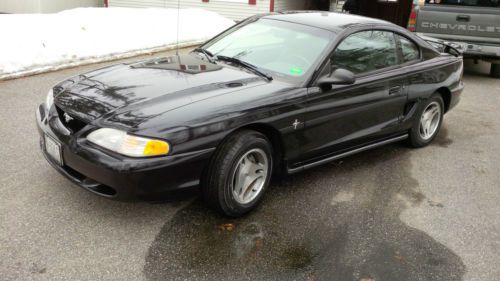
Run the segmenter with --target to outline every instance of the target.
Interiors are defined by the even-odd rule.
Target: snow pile
[[[0,80],[72,66],[130,56],[173,48],[176,44],[177,38],[177,15],[180,14],[179,39],[181,46],[193,45],[201,43],[233,25],[234,22],[215,13],[201,9],[182,9],[178,11],[174,9],[148,8],[144,9],[122,8],[80,8],[53,14],[0,14]]]

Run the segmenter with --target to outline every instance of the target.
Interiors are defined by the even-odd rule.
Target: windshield
[[[216,56],[222,56],[233,57],[253,65],[264,71],[268,71],[274,78],[279,77],[295,79],[300,79],[313,70],[313,67],[326,49],[329,43],[333,37],[334,33],[317,28],[281,21],[260,19],[261,20],[236,28],[208,43],[203,47]]]

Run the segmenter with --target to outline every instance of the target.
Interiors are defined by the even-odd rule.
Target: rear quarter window
[[[401,46],[401,49],[403,57],[403,62],[408,62],[418,60],[420,59],[420,50],[418,46],[412,41],[403,36],[397,35],[398,38]]]

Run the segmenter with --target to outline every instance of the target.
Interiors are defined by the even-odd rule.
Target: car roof
[[[332,31],[337,32],[352,26],[368,24],[373,24],[394,25],[386,21],[355,15],[343,13],[320,11],[284,11],[261,16],[265,19],[279,20],[316,27]]]

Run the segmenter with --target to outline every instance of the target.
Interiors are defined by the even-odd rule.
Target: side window
[[[407,62],[415,60],[417,60],[420,58],[420,54],[419,47],[407,38],[398,35],[399,40],[401,44],[401,48],[403,57],[403,62]]]
[[[349,36],[340,43],[332,55],[332,67],[337,68],[343,68],[349,70],[355,74],[359,74],[397,65],[398,63],[398,59],[396,45],[393,32],[373,30],[371,31],[365,31],[356,33]]]

